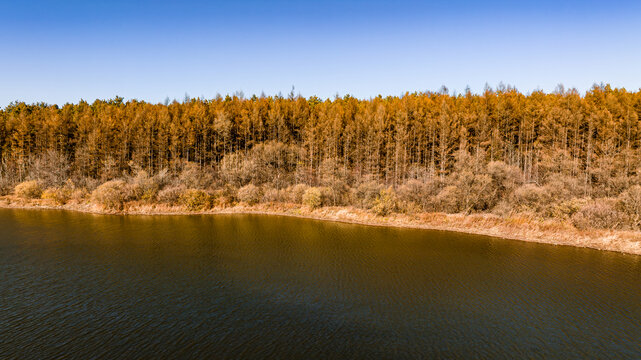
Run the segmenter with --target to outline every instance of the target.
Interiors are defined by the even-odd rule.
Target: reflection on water
[[[534,244],[446,232],[370,227],[273,216],[243,215],[191,216],[102,216],[53,211],[0,210],[0,358],[225,358],[314,358],[547,357],[577,358],[594,357],[641,357],[641,257],[583,249]]]

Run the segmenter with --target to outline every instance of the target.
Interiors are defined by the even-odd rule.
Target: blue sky
[[[0,107],[15,101],[62,103],[120,96],[161,103],[166,97],[182,99],[186,93],[193,97],[206,97],[243,91],[246,95],[288,93],[293,85],[304,96],[316,95],[324,98],[348,94],[363,98],[379,95],[399,95],[407,91],[437,90],[443,85],[461,93],[467,85],[475,92],[481,91],[486,83],[494,87],[500,82],[513,85],[525,93],[539,88],[551,92],[559,83],[585,91],[594,83],[604,82],[636,91],[641,85],[641,2],[613,0],[607,1],[403,1],[356,0],[304,1],[281,0],[263,1],[79,1],[18,1],[0,0]]]

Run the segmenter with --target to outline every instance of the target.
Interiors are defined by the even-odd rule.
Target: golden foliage
[[[42,189],[39,182],[35,180],[26,181],[16,185],[14,191],[16,196],[26,199],[31,199],[40,198],[42,193]]]

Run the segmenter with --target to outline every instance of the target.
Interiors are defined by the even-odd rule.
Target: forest
[[[296,96],[246,96],[239,94],[156,104],[120,98],[61,105],[13,103],[0,110],[0,196],[49,199],[58,203],[92,202],[108,208],[121,209],[131,203],[152,203],[183,207],[189,210],[262,203],[293,203],[311,207],[338,206],[361,208],[377,214],[434,212],[453,213],[488,213],[503,217],[518,213],[539,219],[555,219],[572,223],[576,228],[641,229],[641,93],[597,84],[584,94],[560,86],[553,92],[536,91],[526,94],[502,85],[495,89],[487,87],[482,93],[451,94],[446,90],[362,99],[347,96],[330,99]]]

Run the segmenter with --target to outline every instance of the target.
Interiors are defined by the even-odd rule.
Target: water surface
[[[435,358],[641,358],[641,256],[529,243],[447,232],[371,227],[274,216],[244,215],[189,216],[101,216],[58,211],[0,210],[0,358],[26,359],[147,358]]]

